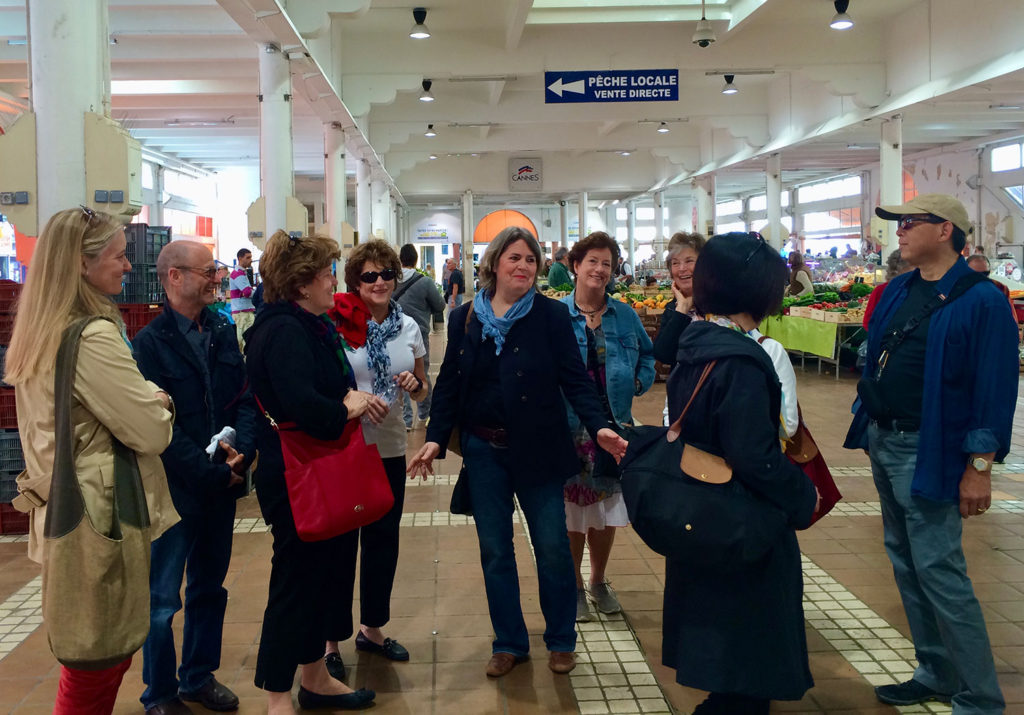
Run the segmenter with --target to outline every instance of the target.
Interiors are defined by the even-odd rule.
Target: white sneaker
[[[590,597],[594,602],[598,610],[605,614],[612,614],[621,612],[621,606],[616,597],[608,582],[604,582],[597,584],[591,584],[589,588],[589,593]]]
[[[578,589],[577,594],[577,609],[576,622],[590,622],[595,620],[596,615],[591,608],[585,589]]]

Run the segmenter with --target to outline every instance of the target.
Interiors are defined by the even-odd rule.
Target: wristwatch
[[[970,464],[977,472],[985,472],[990,470],[993,463],[981,457],[975,457],[970,460]]]

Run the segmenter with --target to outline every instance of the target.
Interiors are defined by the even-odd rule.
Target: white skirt
[[[621,492],[610,495],[604,499],[593,504],[582,506],[575,503],[565,503],[567,531],[586,534],[589,529],[601,530],[607,527],[624,527],[629,525],[628,515]]]

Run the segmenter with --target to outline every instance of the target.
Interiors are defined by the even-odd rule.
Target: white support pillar
[[[568,248],[569,246],[568,234],[569,226],[569,217],[568,202],[564,201],[559,201],[560,205],[560,214],[561,228],[560,243],[561,247]]]
[[[880,158],[880,204],[903,204],[902,119],[902,115],[897,114],[882,122],[881,131]],[[897,248],[896,222],[886,221],[884,230],[881,257],[883,264],[890,253]]]
[[[714,219],[713,178],[709,176],[701,176],[694,180],[693,185],[697,207],[697,224],[696,231],[707,237],[711,236],[714,231]]]
[[[268,239],[274,232],[287,227],[287,198],[294,195],[291,87],[291,81],[288,60],[276,45],[266,44],[259,51],[260,119],[260,155],[261,189],[265,201],[266,235]]]
[[[387,188],[383,181],[374,178],[370,183],[371,207],[371,230],[370,237],[375,238],[382,237],[390,243],[392,238],[387,235],[388,229],[388,197]]]
[[[346,155],[344,131],[332,124],[323,124],[325,148],[325,188],[326,220],[328,235],[340,245],[342,244],[342,224],[347,221],[347,195],[345,161]]]
[[[474,197],[471,190],[466,190],[462,197],[462,204],[463,212],[461,245],[462,267],[465,284],[464,302],[472,300],[475,294],[473,282],[474,273],[473,250],[473,239],[475,230],[474,213]]]
[[[655,231],[653,245],[655,266],[664,266],[664,252],[666,248],[665,223],[664,198],[664,193],[660,191],[654,194]]]
[[[361,243],[372,239],[371,220],[371,206],[370,173],[369,164],[365,159],[359,158],[356,164],[356,196],[357,228],[358,240]]]
[[[152,172],[153,178],[153,189],[155,200],[151,209],[149,217],[149,225],[160,226],[164,225],[164,201],[163,196],[165,188],[165,170],[163,166],[154,163]]]
[[[627,252],[628,256],[627,260],[630,265],[635,277],[637,269],[636,260],[636,201],[629,201],[627,204]]]
[[[781,227],[782,208],[781,203],[782,184],[781,177],[781,157],[777,152],[768,157],[766,168],[766,197],[767,225],[771,233],[771,245],[777,250],[782,250],[789,237],[782,234]]]
[[[588,196],[586,191],[579,192],[578,209],[578,232],[577,241],[582,240],[588,234],[587,227]]]
[[[73,2],[55,2],[51,0],[29,0],[27,7],[31,80],[31,101],[36,123],[37,186],[32,188],[38,209],[38,227],[40,231],[51,216],[58,211],[86,203],[85,130],[84,112],[108,114],[109,81],[108,0],[77,0]]]

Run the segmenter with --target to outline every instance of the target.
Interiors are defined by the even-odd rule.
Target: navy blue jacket
[[[169,394],[174,400],[175,414],[172,442],[161,456],[175,507],[181,515],[199,515],[220,503],[244,495],[242,486],[226,489],[232,477],[230,468],[224,464],[213,464],[205,451],[212,437],[225,426],[233,426],[238,434],[236,449],[245,456],[247,465],[255,456],[255,404],[248,387],[244,362],[239,350],[234,326],[222,315],[206,308],[206,329],[213,331],[208,359],[213,394],[207,394],[203,370],[193,350],[179,330],[169,304],[164,311],[136,336],[133,342],[135,357],[141,373]]]
[[[983,281],[932,314],[927,337],[920,437],[912,487],[912,494],[938,501],[955,502],[959,500],[959,484],[971,453],[995,452],[998,461],[1008,454],[1019,379],[1018,331],[1005,296],[990,282]],[[919,275],[919,269],[891,280],[871,316],[864,376],[873,376],[876,370],[885,328],[907,297],[910,282]],[[868,416],[858,401],[853,421],[844,447],[866,449]],[[936,292],[949,295],[958,278],[972,271],[961,257],[937,283]]]
[[[516,455],[524,471],[536,481],[563,480],[579,472],[580,464],[571,436],[563,394],[593,437],[599,429],[609,426],[596,388],[582,362],[567,307],[561,303],[538,294],[529,313],[518,320],[509,331],[499,358],[501,390],[509,435],[509,449]],[[444,456],[451,433],[456,426],[463,427],[460,416],[466,414],[466,404],[474,397],[468,393],[471,370],[482,341],[482,327],[475,314],[466,325],[470,302],[450,312],[448,345],[434,390],[426,440],[441,444],[440,458]],[[493,342],[487,341],[487,349],[493,349]]]

